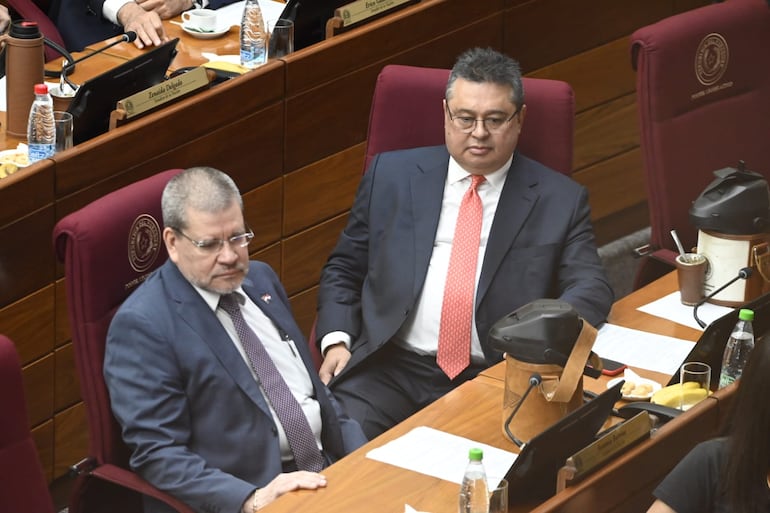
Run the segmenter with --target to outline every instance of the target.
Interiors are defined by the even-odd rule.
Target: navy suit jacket
[[[132,452],[131,467],[150,483],[182,500],[198,511],[214,513],[236,513],[255,488],[264,486],[283,471],[277,430],[265,399],[245,362],[216,316],[170,259],[129,297],[116,314],[109,330],[103,367],[114,413],[123,430],[123,437]],[[313,368],[306,340],[293,319],[285,292],[271,268],[262,262],[252,262],[242,288],[260,309],[294,341],[311,377],[320,406],[323,424],[322,442],[329,461],[335,461],[367,441],[359,425],[344,414]],[[144,513],[169,511],[164,505],[147,499]]]
[[[81,51],[84,47],[125,32],[122,27],[111,22],[102,16],[102,7],[105,0],[54,0],[51,5],[50,17],[56,25],[69,51]],[[214,9],[233,3],[238,0],[211,0],[207,8]]]
[[[449,160],[447,149],[444,145],[383,153],[376,157],[363,177],[346,227],[322,272],[319,294],[318,318],[316,332],[319,338],[332,331],[345,331],[353,337],[352,356],[339,378],[386,343],[402,325],[420,297],[431,256],[440,214]],[[613,301],[613,294],[596,251],[586,189],[568,178],[516,152],[501,194],[489,236],[479,281],[475,306],[476,326],[488,365],[501,361],[501,355],[487,344],[488,331],[497,320],[533,300],[544,298],[559,298],[571,304],[583,318],[596,327],[605,320]]]

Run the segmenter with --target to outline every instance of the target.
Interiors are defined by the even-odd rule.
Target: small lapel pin
[[[272,298],[270,294],[268,293],[266,293],[261,296],[261,300],[267,304],[268,304],[271,302]]]

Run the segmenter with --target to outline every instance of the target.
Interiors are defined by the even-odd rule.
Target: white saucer
[[[211,32],[201,32],[188,27],[183,24],[181,26],[184,32],[185,32],[193,37],[200,39],[212,39],[220,37],[230,31],[231,26],[218,27],[215,31]]]

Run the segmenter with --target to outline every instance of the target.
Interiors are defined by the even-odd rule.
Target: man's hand
[[[282,495],[291,491],[301,489],[316,489],[326,487],[327,483],[326,478],[322,474],[305,471],[296,471],[298,472],[284,473],[280,474],[275,478],[265,487],[257,490],[244,502],[242,509],[242,513],[252,513],[255,504],[259,510]]]
[[[135,2],[128,2],[118,11],[117,16],[118,21],[123,27],[125,31],[134,31],[137,35],[137,39],[133,42],[140,50],[146,46],[158,46],[169,40],[164,30],[160,17],[156,12],[150,11],[146,11]]]
[[[136,3],[142,7],[146,11],[154,11],[159,15],[161,19],[168,19],[177,16],[183,11],[190,9],[193,5],[191,0],[136,0]]]
[[[5,33],[9,26],[11,21],[11,18],[8,9],[5,5],[0,5],[0,34]]]
[[[341,372],[348,362],[351,356],[350,352],[347,348],[344,343],[339,343],[329,347],[326,351],[324,356],[324,360],[319,370],[319,374],[320,378],[324,384],[328,384],[332,378]]]

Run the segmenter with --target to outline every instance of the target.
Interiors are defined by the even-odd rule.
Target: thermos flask
[[[6,72],[6,133],[12,136],[22,138],[26,136],[29,112],[34,98],[34,84],[44,83],[44,39],[36,22],[23,20],[19,20],[12,23],[9,33],[0,37],[0,45],[5,56]]]

